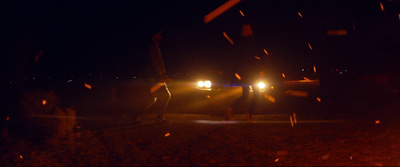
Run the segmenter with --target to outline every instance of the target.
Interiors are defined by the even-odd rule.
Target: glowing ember
[[[90,85],[86,83],[84,83],[84,86],[89,89],[92,89],[91,85]]]
[[[375,123],[375,124],[379,124],[380,122],[380,120],[376,120]]]
[[[343,29],[338,29],[340,30],[328,30],[327,33],[328,35],[335,36],[342,36],[347,35],[347,30]]]
[[[166,137],[170,136],[170,133],[166,133],[165,136]]]
[[[221,6],[216,9],[210,13],[205,16],[204,19],[204,23],[208,23],[223,13],[229,9],[234,6],[242,0],[230,0],[228,1]]]
[[[280,160],[277,158],[276,157],[275,162],[278,162]]]
[[[235,73],[236,78],[239,80],[241,80],[241,78],[239,74],[237,73]]]
[[[294,123],[297,124],[297,122],[296,113],[294,111],[293,114]]]
[[[224,32],[223,33],[224,37],[233,45],[234,45],[234,43],[232,39]]]
[[[269,55],[268,51],[266,49],[262,50],[268,55]],[[400,13],[399,16],[400,18]]]
[[[265,74],[265,72],[264,71],[260,71],[259,74],[260,76],[264,76]]]
[[[255,59],[261,60],[261,58],[257,56],[254,56]]]
[[[205,96],[210,99],[212,97],[209,95]]]
[[[294,124],[292,116],[290,116],[290,118],[291,126],[294,127]]]
[[[400,22],[400,12],[398,15],[399,20]]]
[[[383,6],[382,2],[379,2],[381,10],[383,11],[381,12],[385,12],[385,10]]]
[[[302,18],[303,18],[302,14],[299,12],[298,11],[298,15]]]
[[[21,155],[18,156],[22,159],[23,159],[23,156]]]
[[[313,70],[316,74],[316,66],[313,66]]]
[[[285,74],[283,73],[282,72],[282,77],[285,78]]]
[[[308,45],[310,49],[311,51],[312,49],[312,47],[310,43],[308,43]]]
[[[10,119],[11,118],[7,116],[6,120],[9,121]]]
[[[350,160],[354,159],[352,158],[354,157],[350,156]]]
[[[242,16],[245,16],[243,12],[240,10],[239,11]]]
[[[246,24],[247,25],[243,25],[242,28],[242,36],[245,37],[252,36],[253,34],[253,33],[252,29],[250,25]]]
[[[321,102],[322,101],[320,97],[318,97],[315,99],[319,102]]]
[[[42,105],[46,105],[47,103],[47,102],[44,98],[42,101]]]

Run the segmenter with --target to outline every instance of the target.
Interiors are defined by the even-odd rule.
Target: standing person
[[[158,109],[158,114],[155,121],[161,123],[170,122],[164,118],[164,114],[171,98],[171,94],[168,88],[166,83],[171,80],[169,79],[166,73],[164,62],[160,49],[159,45],[161,44],[163,38],[162,37],[161,31],[157,31],[152,34],[151,41],[147,49],[147,75],[149,75],[147,78],[147,82],[151,96],[153,98],[152,103],[143,110],[135,115],[135,122],[140,123],[142,122],[141,118],[144,112],[153,106],[157,111]]]
[[[251,29],[249,25],[244,25],[242,31],[242,35],[243,37],[239,44],[238,51],[238,56],[234,64],[233,72],[237,79],[237,83],[242,87],[242,94],[231,106],[226,109],[226,120],[230,120],[232,115],[236,112],[238,107],[247,100],[250,94],[250,85],[253,91],[251,105],[246,118],[248,120],[252,120],[252,115],[254,114],[259,96],[259,88],[255,85],[255,81],[259,78],[260,69],[260,65],[259,54],[258,54],[254,38],[252,34]]]

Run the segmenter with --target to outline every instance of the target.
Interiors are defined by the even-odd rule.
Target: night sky
[[[148,33],[154,28],[162,28],[165,42],[161,45],[168,73],[172,73],[208,69],[225,70],[227,60],[232,59],[232,46],[221,33],[226,32],[234,41],[240,39],[240,29],[243,24],[243,16],[239,13],[240,9],[245,15],[246,22],[252,26],[258,46],[267,50],[270,56],[279,59],[285,69],[294,68],[299,60],[317,58],[326,71],[332,68],[344,68],[363,73],[384,72],[397,67],[400,54],[398,47],[400,43],[400,0],[297,0],[275,1],[244,0],[208,24],[203,23],[204,16],[226,2],[225,0],[213,0],[137,1],[102,1],[98,0],[72,1],[30,1],[6,0],[0,2],[2,51],[1,69],[3,78],[24,77],[44,73],[55,76],[72,74],[77,75],[97,74],[106,75],[127,75],[140,73],[143,68],[141,56]],[[347,29],[347,36],[328,36],[326,30]],[[385,11],[379,7],[381,2]],[[34,58],[40,55],[36,63]],[[314,50],[308,47],[309,42]]]

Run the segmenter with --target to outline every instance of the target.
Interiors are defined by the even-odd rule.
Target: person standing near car
[[[254,114],[259,97],[260,91],[255,83],[258,78],[260,78],[261,64],[261,59],[257,51],[256,45],[250,25],[247,24],[242,26],[242,38],[237,45],[238,45],[237,57],[234,62],[233,73],[234,74],[236,83],[242,87],[242,93],[240,97],[236,100],[235,100],[233,104],[226,109],[226,115],[225,119],[230,120],[232,116],[237,110],[237,108],[247,100],[250,94],[250,86],[253,92],[252,97],[251,106],[247,114],[246,120],[252,120],[252,115]]]
[[[162,31],[158,29],[152,33],[151,41],[147,49],[147,55],[146,59],[147,67],[146,75],[148,75],[146,80],[147,88],[148,86],[148,91],[151,95],[152,99],[153,99],[150,105],[140,112],[135,114],[134,120],[137,124],[142,122],[141,118],[145,111],[147,111],[150,107],[154,107],[158,114],[155,121],[161,123],[165,123],[170,121],[164,118],[164,114],[167,108],[169,102],[171,98],[171,94],[167,86],[167,82],[171,80],[167,75],[164,62],[161,51],[159,47],[162,41]]]

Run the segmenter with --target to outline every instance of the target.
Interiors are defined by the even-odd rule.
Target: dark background
[[[396,0],[334,0],[306,0],[270,1],[244,0],[208,24],[204,24],[203,17],[227,1],[222,0],[128,1],[37,1],[9,0],[0,2],[2,51],[1,69],[3,81],[24,79],[39,75],[56,77],[73,75],[82,77],[101,75],[113,77],[120,75],[133,77],[140,74],[144,68],[142,58],[144,43],[149,32],[154,28],[163,28],[164,42],[161,46],[169,75],[199,70],[226,70],[227,60],[232,60],[232,45],[223,37],[222,32],[226,32],[235,42],[240,36],[240,29],[243,24],[243,17],[239,14],[240,9],[245,15],[246,22],[252,25],[255,37],[260,48],[264,48],[269,52],[269,56],[279,58],[283,63],[283,71],[297,68],[298,61],[318,58],[320,70],[328,72],[337,68],[349,70],[360,75],[385,72],[396,70],[399,61],[400,27],[400,1]],[[328,36],[326,30],[347,29],[347,36]],[[380,1],[386,9],[384,13],[380,7]],[[308,47],[308,42],[313,46],[312,52]],[[34,57],[41,55],[36,63]],[[299,17],[298,12],[302,14],[304,18]]]

